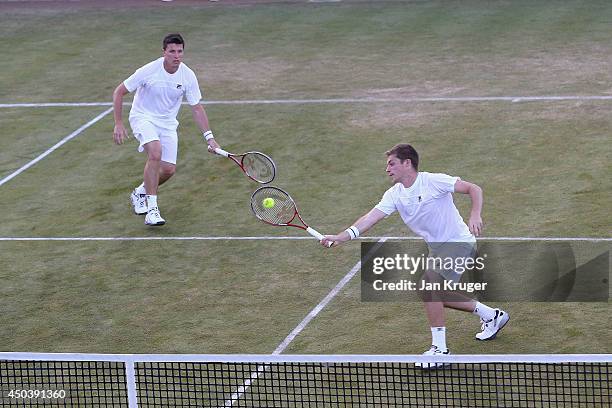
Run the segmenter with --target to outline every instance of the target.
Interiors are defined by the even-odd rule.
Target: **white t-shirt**
[[[397,210],[406,225],[416,234],[420,236],[428,243],[457,242],[475,242],[475,238],[470,232],[468,227],[463,220],[453,201],[454,185],[459,178],[450,176],[445,174],[435,173],[419,172],[415,181],[412,186],[406,188],[399,182],[385,192],[380,202],[374,207],[388,215]]]
[[[144,65],[123,82],[129,92],[136,90],[130,114],[130,119],[143,118],[149,120],[161,128],[176,130],[178,126],[177,115],[184,97],[191,106],[198,104],[202,98],[197,79],[193,71],[182,62],[175,73],[171,74],[164,69],[162,56],[161,58]]]

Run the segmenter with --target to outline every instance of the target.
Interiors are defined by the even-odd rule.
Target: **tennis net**
[[[606,407],[611,406],[609,377],[612,355],[456,355],[435,357],[406,355],[144,355],[0,353],[0,406],[167,407],[197,406],[202,407]],[[436,369],[420,369],[414,364],[435,362],[449,363]]]

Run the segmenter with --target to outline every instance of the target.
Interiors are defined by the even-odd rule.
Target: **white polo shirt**
[[[142,118],[150,121],[157,126],[165,129],[176,130],[178,126],[177,116],[184,96],[189,105],[195,105],[199,103],[202,97],[195,73],[182,62],[175,73],[171,74],[165,70],[163,64],[164,58],[160,57],[156,60],[146,64],[124,81],[125,86],[129,92],[136,91],[129,116],[130,120]]]
[[[437,173],[419,172],[415,181],[412,186],[406,188],[399,182],[385,192],[380,202],[374,207],[388,215],[398,211],[405,224],[416,234],[420,236],[428,243],[459,242],[470,242],[475,243],[475,238],[470,232],[468,227],[463,220],[453,201],[454,186],[459,177],[452,177],[448,175]]]

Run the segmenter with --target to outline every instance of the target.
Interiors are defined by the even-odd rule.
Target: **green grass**
[[[9,52],[13,44],[19,43],[19,58],[7,58],[0,62],[1,72],[19,73],[19,80],[9,81],[0,90],[0,98],[15,101],[109,100],[114,87],[143,63],[160,54],[160,40],[168,31],[177,30],[187,37],[186,62],[198,71],[206,99],[345,96],[402,93],[424,95],[587,94],[609,92],[612,35],[607,28],[612,12],[612,5],[605,1],[464,1],[432,1],[428,2],[346,4],[336,5],[271,5],[244,8],[226,7],[157,7],[120,10],[52,10],[36,13],[32,11],[7,11],[0,17],[3,51]]]
[[[32,109],[14,108],[14,109],[0,109],[0,122],[3,126],[3,133],[0,139],[0,178],[4,178],[19,168],[32,160],[51,147],[102,111],[102,108],[84,109],[56,108]]]
[[[0,290],[4,319],[3,342],[5,350],[49,351],[80,352],[113,352],[270,353],[293,328],[307,310],[319,301],[337,281],[345,264],[351,262],[349,252],[321,255],[317,245],[303,245],[303,241],[285,242],[253,242],[146,241],[140,242],[73,243],[55,242],[25,243],[2,243],[2,279],[5,283]],[[327,266],[340,272],[321,274],[311,262],[312,258],[321,258]],[[259,257],[264,252],[276,258],[265,267],[248,262]],[[282,254],[299,252],[301,257],[287,257]]]
[[[180,30],[187,38],[187,64],[195,69],[207,99],[526,95],[608,95],[612,81],[609,70],[611,5],[604,1],[430,2],[151,8],[119,10],[76,10],[10,11],[0,15],[3,56],[19,44],[19,57],[0,60],[0,103],[65,101],[72,102],[109,101],[113,88],[137,68],[159,55],[159,43],[166,31]],[[488,236],[610,237],[611,158],[609,101],[541,102],[481,102],[259,105],[208,105],[207,111],[218,141],[229,151],[261,150],[271,155],[280,169],[275,184],[287,189],[296,200],[306,221],[325,234],[340,231],[378,202],[388,185],[384,152],[397,142],[411,142],[421,152],[421,170],[453,174],[483,186],[485,194],[484,220]],[[172,241],[0,242],[0,342],[6,351],[234,353],[269,353],[359,260],[358,242],[328,251],[309,240],[274,241]],[[112,145],[112,115],[108,115],[61,148],[0,188],[0,237],[305,236],[300,230],[264,226],[249,213],[249,195],[256,188],[230,161],[207,154],[187,107],[181,113],[179,159],[176,177],[160,190],[159,203],[169,224],[159,229],[146,228],[128,205],[128,194],[142,176],[144,160],[132,138],[125,146]],[[454,353],[610,353],[609,303],[512,303],[501,304],[511,312],[513,321],[496,342],[478,343],[471,340],[479,324],[472,315],[448,312],[449,343]],[[419,353],[429,345],[429,332],[421,303],[362,303],[357,276],[285,350],[294,353]],[[6,176],[107,108],[0,108],[0,178]],[[395,215],[377,225],[368,235],[411,235]],[[455,197],[463,215],[467,215],[469,199]]]

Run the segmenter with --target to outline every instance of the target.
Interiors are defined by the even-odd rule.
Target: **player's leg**
[[[444,306],[450,308],[471,313],[480,317],[481,325],[481,332],[477,333],[475,338],[479,340],[490,340],[494,338],[499,330],[505,326],[509,319],[508,313],[500,309],[493,308],[477,301],[460,291],[448,291],[443,294],[443,300]],[[477,256],[475,243],[449,243],[444,246],[443,253],[445,257],[451,257],[462,262],[454,262],[454,265],[465,265],[465,259],[473,259]],[[439,271],[445,279],[454,282],[459,282],[462,278],[465,271],[464,267],[456,268],[454,269],[446,269]]]
[[[161,152],[162,154],[161,143],[158,141],[152,141],[142,146],[147,154],[147,160],[144,169],[144,173],[143,177],[145,190],[147,195],[157,195],[159,183],[159,175],[161,164]]]
[[[154,126],[158,140],[153,140],[141,146],[147,153],[147,161],[144,172],[144,188],[146,192],[147,204],[147,214],[145,218],[145,224],[155,226],[161,225],[165,224],[165,220],[161,217],[157,200],[157,194],[159,186],[164,183],[172,177],[176,170],[176,162],[178,147],[178,140],[176,131],[161,128]]]
[[[427,283],[427,287],[432,288],[431,290],[424,290],[419,292],[424,303],[424,306],[431,331],[432,341],[430,349],[423,353],[425,355],[445,355],[450,354],[446,344],[446,333],[443,298],[441,296],[442,290],[435,289],[436,285],[440,285],[442,280],[440,275],[434,271],[428,270],[422,276],[423,281]],[[444,363],[415,363],[415,366],[426,369],[441,367],[448,364]]]
[[[166,162],[162,160],[160,164],[159,179],[159,185],[163,184],[167,181],[175,174],[176,170],[176,165],[171,163]]]
[[[467,312],[472,313],[480,317],[481,325],[481,332],[477,333],[475,338],[479,340],[490,340],[494,339],[499,331],[505,326],[509,319],[508,313],[500,309],[491,307],[455,292],[452,296],[453,300],[445,299],[443,303],[445,307]],[[457,299],[464,296],[464,300]]]
[[[442,286],[441,287],[443,281],[440,275],[436,272],[432,270],[427,270],[422,274],[422,279],[425,283],[425,285],[421,283],[421,287],[427,287],[431,289],[420,291],[421,298],[423,301],[427,317],[431,327],[442,327],[445,325],[444,312],[444,300]]]
[[[448,350],[446,342],[446,332],[443,302],[435,301],[425,301],[424,305],[430,328],[432,337],[432,347],[434,347],[442,352],[447,352]]]
[[[444,307],[453,309],[472,313],[475,309],[478,302],[472,299],[467,296],[457,293],[450,297],[450,299],[445,298],[443,303]],[[463,297],[465,299],[459,299]]]
[[[471,256],[475,246],[457,247],[455,243],[446,243],[430,246],[428,258],[435,260],[431,268],[423,272],[422,279],[428,285],[420,285],[429,289],[420,293],[423,301],[432,336],[432,347],[423,354],[428,355],[449,354],[446,342],[446,330],[444,314],[444,307],[454,306],[464,310],[474,310],[473,300],[445,289],[445,281],[458,282],[462,275],[456,271],[454,266],[458,263],[453,262],[452,267],[446,266],[446,262],[439,262],[438,259],[443,260],[460,257]],[[443,365],[439,363],[433,364],[417,364],[418,367],[427,368],[434,368]]]
[[[159,128],[160,135],[160,139],[162,150],[161,162],[159,176],[159,185],[163,184],[171,178],[175,174],[178,152],[178,136],[176,131],[174,130],[163,129]]]
[[[130,123],[134,136],[139,142],[138,151],[141,152],[145,151],[145,146],[149,145],[149,151],[153,150],[150,143],[155,142],[159,143],[159,135],[155,126],[150,122],[146,120],[137,118],[131,118]],[[144,181],[133,190],[130,196],[134,212],[139,215],[143,215],[147,213],[148,209],[146,197],[147,193]],[[151,155],[148,151],[143,178],[154,170],[155,164],[151,161]],[[149,180],[148,184],[150,189],[156,191],[157,187],[154,181]]]
[[[157,201],[157,195],[159,184],[159,175],[161,164],[162,151],[161,144],[158,140],[156,141],[152,141],[144,145],[144,149],[147,154],[147,161],[144,170],[144,186],[146,191],[147,207],[147,213],[145,217],[145,225],[158,226],[165,224],[165,220],[161,216]]]
[[[176,169],[176,165],[169,163],[165,162],[161,159],[160,165],[158,186],[160,186],[170,179],[175,173]],[[144,182],[134,190],[135,193],[139,193],[144,195],[146,194],[146,190],[144,186]]]

